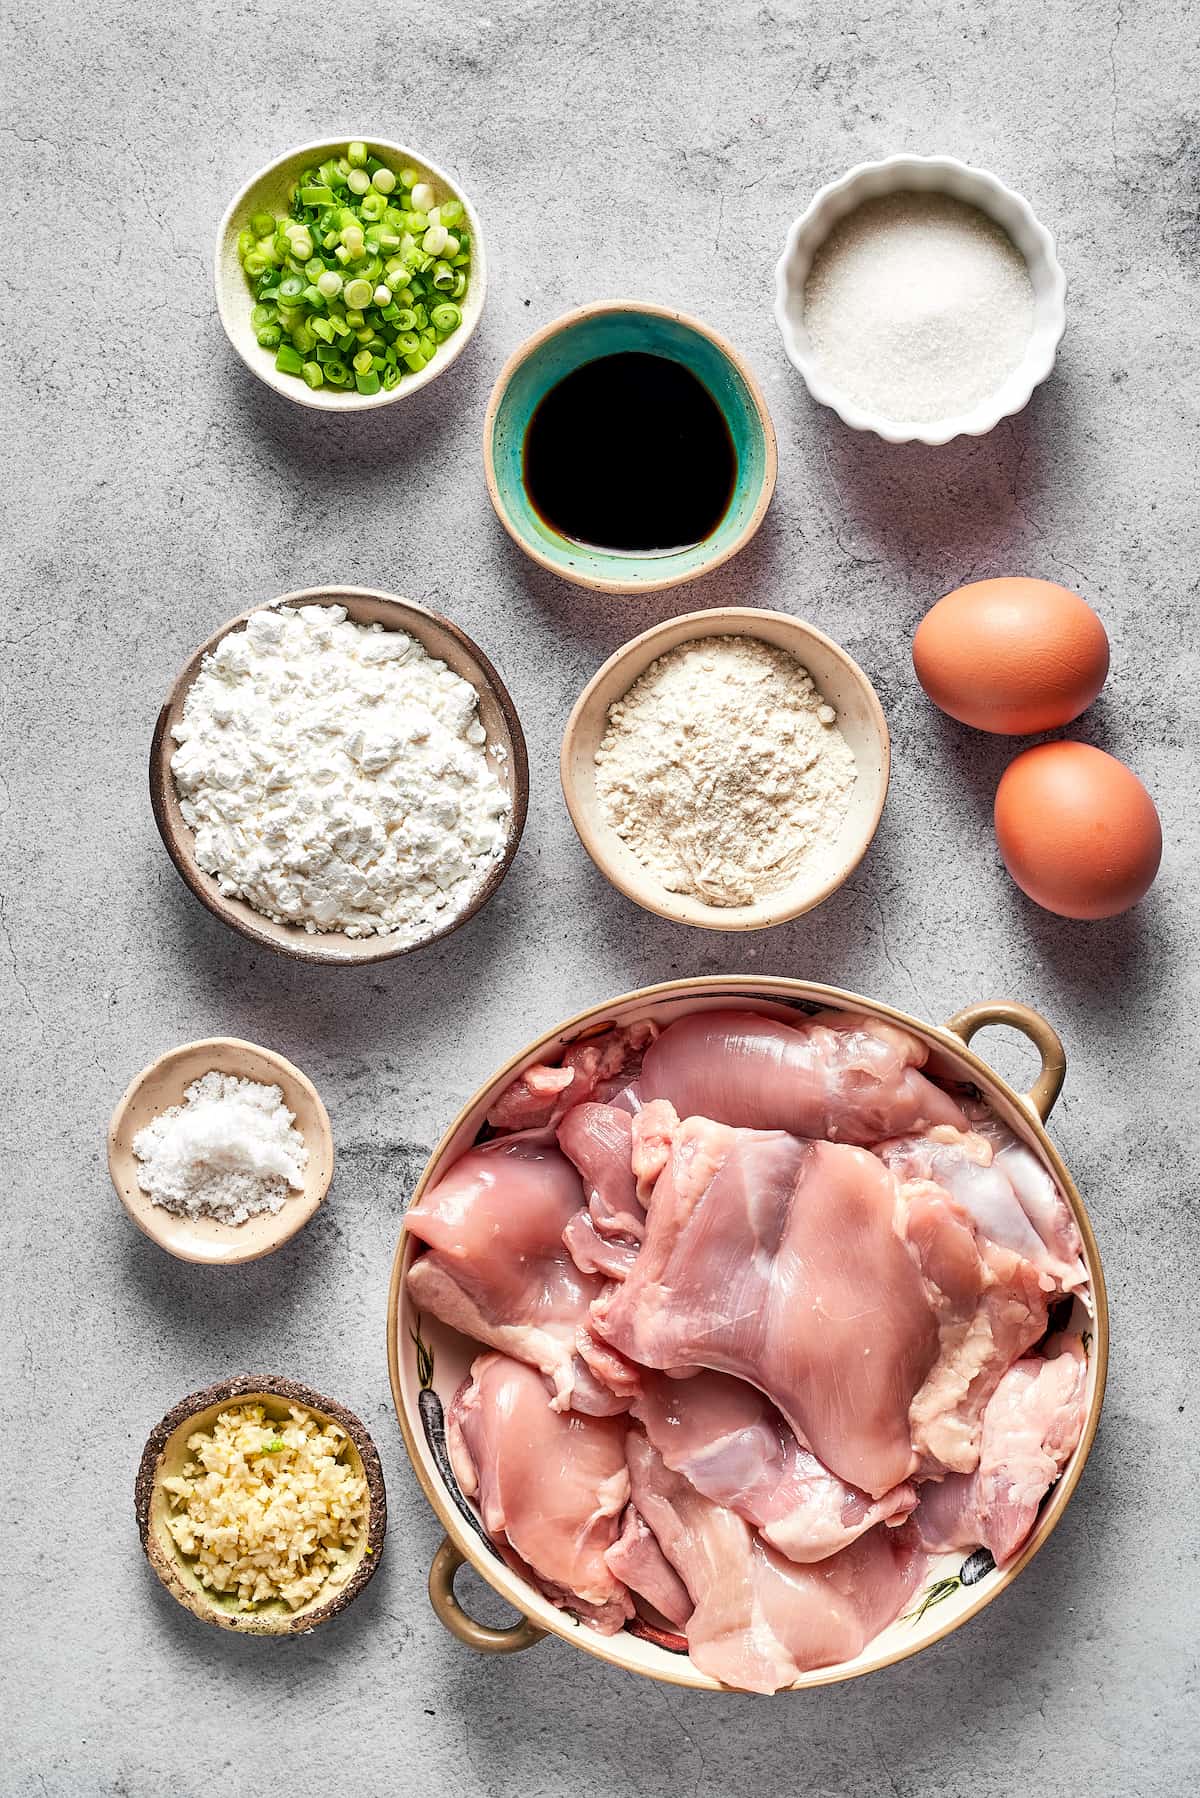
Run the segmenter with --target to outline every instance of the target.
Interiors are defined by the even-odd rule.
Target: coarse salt
[[[140,1164],[137,1182],[155,1204],[181,1216],[210,1218],[238,1225],[256,1214],[278,1212],[292,1193],[301,1189],[309,1152],[278,1087],[211,1070],[186,1088],[184,1103],[167,1109],[136,1134],[131,1147]]]
[[[870,412],[893,421],[928,422],[963,416],[996,393],[1023,358],[1033,327],[1033,291],[1025,261],[1003,229],[979,209],[943,193],[901,191],[864,202],[838,223],[817,251],[804,290],[804,324],[818,369],[840,393]]]

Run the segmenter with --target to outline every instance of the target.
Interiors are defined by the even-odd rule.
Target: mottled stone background
[[[420,1793],[470,1798],[883,1795],[1182,1795],[1197,1773],[1194,1395],[1196,1218],[1196,509],[1198,66],[1194,11],[1181,0],[658,5],[494,0],[439,7],[13,1],[4,23],[8,429],[6,433],[0,993],[9,1063],[2,1104],[5,1586],[0,1788],[5,1794]],[[1071,1065],[1053,1129],[1092,1209],[1114,1301],[1112,1373],[1100,1439],[1063,1527],[1012,1593],[943,1645],[875,1679],[777,1702],[684,1693],[620,1675],[554,1641],[507,1661],[478,1660],[439,1630],[423,1590],[439,1530],[408,1469],[388,1394],[383,1341],[388,1267],[407,1190],[443,1123],[500,1058],[578,1005],[675,973],[772,970],[843,984],[936,1019],[981,996],[1012,995],[1041,1007],[1063,1032]],[[146,797],[146,752],[160,700],[193,646],[245,605],[327,578],[391,588],[443,608],[479,638],[509,681],[529,738],[534,790],[525,845],[486,914],[438,949],[365,972],[303,971],[230,935],[188,896],[159,845]],[[810,918],[754,939],[694,934],[643,914],[606,886],[575,841],[557,787],[557,743],[573,695],[615,645],[670,612],[731,601],[792,609],[845,643],[876,680],[894,731],[895,782],[875,848],[849,885]],[[764,382],[780,437],[779,493],[754,547],[705,585],[640,603],[580,595],[525,564],[493,521],[481,476],[480,425],[491,380],[521,336],[577,302],[630,294],[694,310],[742,347]],[[852,435],[812,404],[783,358],[770,312],[771,274],[788,223],[818,185],[857,161],[897,150],[946,151],[990,166],[1025,192],[1056,235],[1070,284],[1070,325],[1056,374],[1024,414],[981,441],[901,450]],[[235,187],[288,144],[349,129],[411,141],[460,174],[486,219],[493,286],[479,336],[447,378],[387,412],[336,421],[278,401],[234,360],[215,320],[208,267],[215,223]],[[161,1591],[142,1562],[132,1518],[133,1473],[146,1430],[184,1392],[242,1368],[279,1370],[341,1396],[370,1423],[385,1459],[392,1523],[379,1579],[349,1615],[307,1641],[265,1645],[204,1630]],[[1006,880],[989,831],[990,797],[1011,748],[933,715],[910,674],[909,635],[927,604],[961,580],[1004,571],[1057,578],[1090,597],[1113,637],[1113,675],[1077,733],[1130,760],[1160,800],[1168,849],[1154,895],[1126,919],[1088,927],[1040,914]],[[327,1098],[340,1156],[331,1202],[298,1241],[245,1271],[205,1272],[169,1260],[132,1228],[110,1190],[102,1153],[108,1112],[134,1070],[176,1042],[216,1032],[251,1036],[295,1056]],[[982,1039],[1004,1070],[1028,1076],[1028,1049]]]

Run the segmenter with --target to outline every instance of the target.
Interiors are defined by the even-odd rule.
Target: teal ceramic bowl
[[[748,366],[727,341],[701,323],[678,312],[634,301],[587,306],[564,316],[531,337],[507,362],[492,392],[484,426],[484,458],[489,493],[499,519],[514,541],[536,562],[568,581],[600,591],[633,594],[680,585],[712,570],[737,553],[757,531],[774,492],[777,466],[775,435],[763,396]],[[523,472],[524,436],[534,412],[547,392],[576,368],[605,355],[633,351],[661,355],[685,365],[704,385],[723,411],[738,462],[732,501],[719,525],[701,543],[665,553],[623,554],[584,544],[559,534],[542,519],[527,496]]]

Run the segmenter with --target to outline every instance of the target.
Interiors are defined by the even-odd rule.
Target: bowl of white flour
[[[455,624],[413,602],[369,590],[338,587],[297,592],[234,619],[194,652],[160,714],[151,749],[150,780],[154,815],[165,845],[185,883],[209,910],[247,937],[302,960],[342,964],[383,960],[438,941],[475,914],[497,890],[517,850],[528,805],[528,767],[523,733],[508,691],[486,656]]]
[[[755,930],[781,923],[812,909],[845,881],[866,853],[882,812],[890,771],[889,731],[878,698],[866,674],[840,646],[794,616],[748,608],[723,608],[677,617],[634,638],[605,663],[578,698],[564,733],[560,769],[566,804],[584,848],[611,883],[642,907],[678,922],[713,930]]]

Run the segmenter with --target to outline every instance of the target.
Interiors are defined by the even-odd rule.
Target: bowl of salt
[[[940,445],[959,435],[982,435],[1026,405],[1035,387],[1050,374],[1065,327],[1066,282],[1050,235],[1023,197],[990,173],[950,158],[901,155],[856,167],[821,190],[793,224],[776,270],[775,314],[786,352],[816,401],[828,406],[852,429],[871,431],[888,442]]]
[[[326,1196],[333,1174],[334,1151],[330,1119],[315,1087],[299,1069],[279,1053],[240,1039],[214,1038],[184,1044],[162,1055],[134,1078],[113,1112],[108,1134],[108,1164],[113,1185],[132,1221],[161,1247],[181,1260],[212,1265],[237,1265],[272,1253],[307,1224]]]

